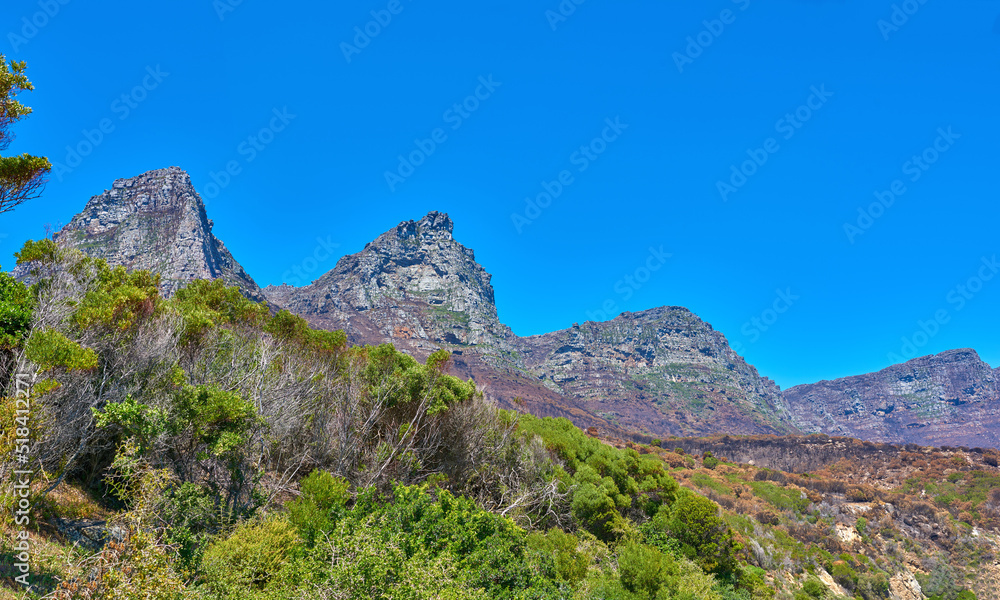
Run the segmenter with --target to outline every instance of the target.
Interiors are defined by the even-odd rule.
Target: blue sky
[[[541,333],[593,318],[665,305],[686,306],[724,333],[748,360],[783,387],[880,369],[897,359],[971,346],[994,366],[1000,365],[1000,282],[991,259],[999,253],[1000,43],[998,0],[884,2],[753,0],[672,3],[637,1],[371,1],[281,3],[261,0],[144,1],[8,0],[2,5],[2,53],[27,63],[37,90],[24,98],[36,113],[20,125],[10,151],[43,154],[66,167],[49,184],[44,197],[0,217],[0,263],[8,269],[22,240],[44,234],[44,224],[65,222],[116,179],[175,164],[187,170],[206,200],[217,234],[261,285],[289,281],[293,267],[310,268],[310,280],[333,267],[336,260],[310,261],[321,241],[349,254],[399,222],[439,209],[452,214],[458,237],[493,276],[500,317],[520,335]],[[77,162],[66,146],[90,151]]]

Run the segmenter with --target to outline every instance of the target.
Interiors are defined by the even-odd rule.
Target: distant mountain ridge
[[[972,349],[959,349],[914,359],[873,373],[792,387],[784,392],[796,423],[803,431],[848,436],[873,441],[941,446],[991,446],[1000,449],[1000,368],[992,369]]]
[[[91,198],[82,212],[55,236],[58,241],[130,269],[147,269],[161,274],[165,296],[194,280],[220,278],[250,297],[299,314],[321,329],[343,329],[353,344],[391,343],[420,359],[441,347],[452,352],[455,374],[472,378],[502,405],[544,416],[564,416],[582,427],[597,427],[609,435],[657,437],[717,434],[791,434],[819,432],[884,442],[1000,447],[1000,369],[989,368],[972,350],[958,350],[897,365],[876,373],[794,387],[783,392],[732,349],[724,335],[683,307],[662,307],[620,315],[607,322],[587,322],[542,335],[520,337],[499,321],[490,274],[476,261],[474,252],[454,239],[454,224],[448,214],[432,212],[417,220],[405,221],[383,233],[357,253],[342,257],[333,269],[305,287],[269,286],[262,290],[213,233],[204,205],[185,172],[175,166],[115,181],[111,189]]]

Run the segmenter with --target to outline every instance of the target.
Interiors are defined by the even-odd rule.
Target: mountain
[[[264,299],[262,291],[219,239],[212,233],[213,223],[207,216],[204,203],[194,188],[187,173],[176,167],[146,172],[136,177],[116,180],[111,189],[91,198],[82,211],[54,236],[57,241],[79,249],[88,255],[104,259],[113,265],[122,265],[131,270],[144,269],[160,274],[162,292],[168,297],[192,280],[222,278],[228,285],[238,287],[247,297],[259,301]]]
[[[661,307],[636,313],[625,313],[608,322],[588,322],[557,332],[519,339],[519,346],[524,356],[524,368],[550,389],[575,399],[590,411],[633,430],[649,432],[654,435],[696,435],[710,432],[775,433],[794,431],[778,387],[733,351],[725,337],[686,308]]]
[[[474,252],[454,239],[454,222],[446,214],[431,212],[420,220],[402,222],[367,245],[361,252],[342,258],[334,269],[305,287],[270,286],[263,291],[268,300],[308,319],[314,327],[345,330],[353,344],[390,343],[421,358],[442,347],[454,353],[457,372],[487,386],[489,393],[506,406],[522,405],[533,414],[568,417],[581,427],[598,426],[610,432],[656,436],[730,431],[736,433],[794,433],[777,386],[760,375],[730,348],[724,337],[685,308],[664,308],[622,315],[608,323],[589,323],[541,336],[519,337],[498,319],[490,275],[475,259]]]
[[[960,349],[918,358],[869,374],[793,387],[783,393],[798,427],[805,431],[841,435],[873,441],[941,446],[1000,447],[1000,369],[992,369],[972,349]]]

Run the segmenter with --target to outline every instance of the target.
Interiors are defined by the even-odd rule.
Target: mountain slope
[[[805,431],[849,436],[872,441],[933,445],[1000,447],[1000,373],[982,361],[973,349],[959,349],[914,359],[878,372],[790,388],[783,393],[798,426]]]
[[[105,259],[112,265],[122,265],[130,269],[147,269],[161,275],[163,293],[169,296],[192,280],[221,278],[229,285],[239,287],[247,297],[259,301],[264,299],[261,290],[225,246],[212,232],[213,222],[208,219],[204,204],[195,190],[187,173],[175,166],[145,173],[133,178],[116,180],[111,189],[91,198],[82,212],[75,216],[55,237],[57,241],[77,248],[88,255]]]
[[[601,323],[589,322],[562,331],[520,339],[526,368],[549,388],[579,400],[591,411],[636,430],[658,435],[688,435],[716,431],[751,433],[775,433],[793,431],[778,388],[773,382],[764,378],[731,349],[724,336],[687,309],[679,307],[661,307],[636,313],[625,313],[608,322]]]
[[[404,222],[380,236],[359,253],[342,258],[334,269],[306,287],[270,286],[263,291],[270,301],[301,315],[317,327],[345,329],[353,343],[371,344],[389,342],[421,358],[441,347],[453,352],[458,372],[488,386],[491,394],[508,407],[520,402],[533,414],[568,417],[581,427],[598,426],[610,432],[657,436],[716,432],[751,433],[795,432],[776,386],[761,376],[730,348],[724,337],[684,308],[665,308],[625,315],[607,323],[591,323],[546,335],[520,338],[499,321],[489,274],[475,259],[474,252],[453,239],[454,224],[446,214],[431,212],[420,220]]]

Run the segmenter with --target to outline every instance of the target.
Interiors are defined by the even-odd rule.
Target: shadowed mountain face
[[[115,180],[111,189],[91,198],[82,212],[75,216],[54,238],[59,242],[76,248],[90,256],[102,258],[112,265],[122,265],[131,270],[146,269],[161,275],[161,290],[168,297],[192,280],[222,278],[228,285],[239,287],[246,296],[257,301],[264,299],[261,289],[236,261],[222,242],[212,234],[212,221],[207,218],[204,204],[192,185],[188,174],[176,167],[151,171],[133,178]]]
[[[995,370],[981,360],[975,350],[961,349],[915,359],[874,373],[790,388],[783,393],[797,425],[804,431],[849,436],[867,440],[940,446],[1000,447],[1000,369]]]

